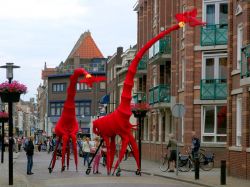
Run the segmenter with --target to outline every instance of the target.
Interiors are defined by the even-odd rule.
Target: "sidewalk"
[[[0,187],[9,187],[9,177],[8,156],[8,152],[5,152],[4,155],[4,163],[0,163]],[[14,165],[13,168],[13,179],[14,179],[13,183],[13,187],[29,187],[28,182],[25,176],[21,174],[19,173],[21,172],[16,171]],[[19,154],[20,153],[13,153],[13,165],[15,164],[17,157],[18,159]]]
[[[220,187],[224,186],[229,187],[249,187],[250,185],[250,181],[248,180],[239,179],[232,177],[227,177],[226,185],[220,185],[220,169],[216,168],[215,168],[210,171],[204,171],[200,170],[200,178],[199,180],[195,180],[194,172],[191,171],[187,172],[178,172],[178,177],[174,171],[174,173],[164,172],[160,171],[159,167],[159,163],[158,163],[151,161],[146,160],[142,160],[142,174],[152,175],[180,181],[199,185],[199,186],[210,187]],[[133,157],[131,157],[127,160],[122,162],[120,166],[122,170],[127,171],[135,172],[136,170],[136,165],[135,161]]]

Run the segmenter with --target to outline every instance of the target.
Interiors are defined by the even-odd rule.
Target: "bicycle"
[[[213,169],[214,165],[214,160],[215,154],[213,153],[205,153],[207,152],[203,149],[200,149],[201,152],[198,154],[200,154],[199,156],[200,168],[205,171],[211,171],[209,170]]]
[[[161,157],[160,167],[159,165],[159,167],[162,172],[166,172],[169,168],[170,163],[169,158],[167,152],[165,155]],[[190,171],[189,167],[187,168],[185,167],[190,165],[187,165],[186,161],[187,161],[188,156],[182,155],[179,153],[178,171],[179,170],[185,172],[183,171],[187,171],[188,168]]]
[[[215,155],[213,153],[211,154],[205,153],[207,152],[203,149],[200,149],[199,154],[198,152],[198,156],[200,167],[201,169],[205,171],[210,171],[214,166],[214,159]],[[185,152],[187,152],[187,155],[179,155],[179,161],[178,170],[183,171],[181,172],[186,172],[191,170],[191,168],[194,168],[195,162],[195,160],[194,160],[191,152],[189,148],[189,150]]]
[[[162,172],[166,172],[169,168],[169,161],[170,163],[169,158],[167,153],[163,156],[162,154],[161,159],[160,166],[159,167]]]

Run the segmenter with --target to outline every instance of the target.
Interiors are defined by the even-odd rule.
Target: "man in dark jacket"
[[[26,145],[25,144],[26,149],[25,147],[27,158],[27,175],[31,175],[34,174],[30,171],[32,171],[33,163],[34,148],[33,139],[34,138],[30,137]]]
[[[192,150],[192,155],[193,159],[197,158],[198,157],[198,153],[200,148],[200,141],[198,137],[197,138],[196,134],[194,130],[192,133],[192,148],[191,146]]]

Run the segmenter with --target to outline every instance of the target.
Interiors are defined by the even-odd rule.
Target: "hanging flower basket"
[[[0,123],[4,122],[8,122],[8,113],[4,112],[0,112]]]
[[[25,94],[27,91],[27,87],[25,85],[18,83],[20,82],[14,81],[11,83],[5,82],[0,84],[0,93],[1,101],[4,102],[19,102],[21,93],[22,94]]]
[[[135,104],[131,104],[131,110],[134,115],[134,117],[138,118],[139,117],[145,117],[147,112],[148,112],[149,108],[149,107],[148,103],[133,103]]]

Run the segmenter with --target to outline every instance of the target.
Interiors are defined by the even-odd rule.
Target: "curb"
[[[206,187],[214,187],[214,185],[210,185],[201,183],[197,181],[196,183],[196,181],[192,181],[178,178],[167,176],[162,175],[148,172],[142,171],[141,172],[141,173],[147,175],[160,177],[168,179],[182,182],[186,183],[193,184]],[[127,169],[122,169],[120,170],[128,172],[132,172],[134,173],[135,171]]]

